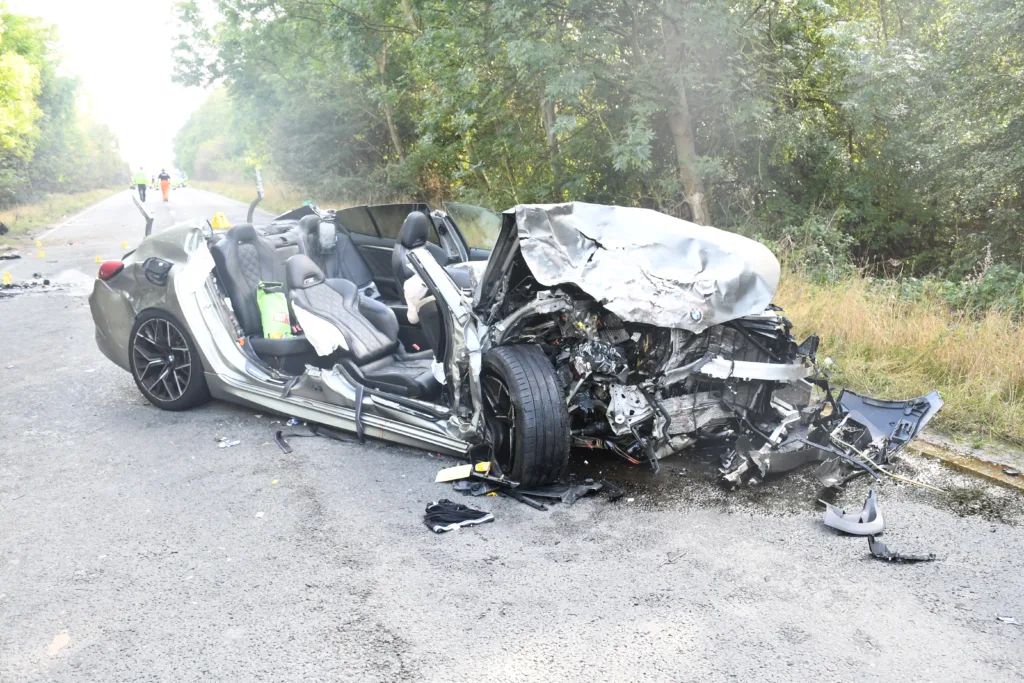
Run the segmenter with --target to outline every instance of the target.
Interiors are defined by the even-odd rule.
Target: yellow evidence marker
[[[212,229],[217,230],[230,229],[232,225],[226,217],[224,213],[218,212],[214,214],[211,224]]]

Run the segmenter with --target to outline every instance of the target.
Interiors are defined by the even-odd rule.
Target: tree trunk
[[[401,4],[406,22],[411,30],[416,33],[421,33],[422,31],[416,19],[408,0],[401,0]]]
[[[399,158],[403,164],[406,160],[405,153],[399,132],[394,122],[393,108],[388,99],[385,77],[387,64],[387,44],[385,42],[380,55],[377,61],[381,87],[384,92],[384,99],[382,105],[384,110],[386,122],[392,143]]]
[[[542,120],[546,135],[549,157],[549,161],[553,179],[553,188],[556,195],[561,195],[560,174],[558,162],[558,143],[556,133],[554,129],[556,115],[555,102],[551,100],[544,99],[542,94]]]
[[[675,148],[679,177],[684,189],[685,199],[691,210],[691,220],[696,224],[707,225],[710,219],[707,199],[703,180],[696,169],[697,156],[694,140],[692,123],[685,84],[682,74],[682,34],[676,18],[666,18],[665,24],[666,30],[665,59],[667,70],[670,105],[669,112],[669,122]]]
[[[710,219],[707,199],[703,180],[696,170],[696,153],[688,104],[684,86],[680,85],[677,89],[677,107],[669,113],[669,123],[675,145],[679,176],[683,186],[686,200],[691,210],[691,221],[701,225],[707,225]]]

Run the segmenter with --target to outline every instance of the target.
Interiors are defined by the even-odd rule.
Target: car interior
[[[388,205],[385,212],[364,214],[371,220],[361,226],[373,225],[377,236],[350,231],[342,220],[351,208],[332,214],[308,212],[286,229],[262,235],[252,224],[240,224],[214,236],[210,247],[215,263],[217,280],[236,322],[242,346],[268,366],[284,374],[300,375],[308,364],[326,368],[341,364],[348,374],[366,387],[401,396],[430,400],[438,395],[441,388],[430,367],[443,341],[436,304],[430,296],[419,310],[420,324],[409,323],[401,286],[414,274],[407,257],[410,250],[425,246],[442,267],[461,260],[455,248],[443,247],[437,233],[452,235],[454,224],[438,228],[438,216],[431,216],[426,205]],[[316,327],[318,345],[323,346],[324,329],[334,348],[322,356],[297,326],[292,337],[264,338],[257,294],[260,282],[284,283],[293,325],[297,324],[295,309],[311,331]],[[380,227],[386,218],[393,224],[401,209],[407,210],[400,224]],[[461,281],[461,271],[448,271]]]

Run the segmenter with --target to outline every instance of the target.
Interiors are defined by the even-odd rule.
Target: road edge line
[[[78,218],[91,211],[97,207],[114,198],[119,196],[125,190],[121,190],[95,203],[64,219],[62,222],[38,236],[35,239],[39,241],[46,239],[51,235],[64,227],[73,220]]]

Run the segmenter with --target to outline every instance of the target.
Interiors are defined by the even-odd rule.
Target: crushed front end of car
[[[538,344],[549,358],[565,395],[573,446],[606,449],[631,462],[659,469],[659,461],[701,444],[716,443],[722,456],[721,481],[731,488],[815,462],[819,478],[825,485],[839,485],[859,473],[877,473],[918,432],[943,404],[936,393],[908,401],[880,401],[845,391],[835,398],[817,361],[818,339],[814,334],[799,342],[791,335],[792,324],[772,302],[781,268],[767,247],[739,235],[682,221],[651,210],[576,203],[520,206],[503,213],[502,231],[475,294],[474,307],[482,348],[518,344]]]

